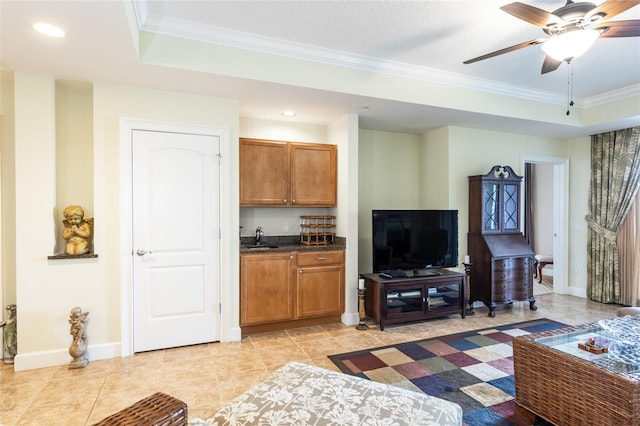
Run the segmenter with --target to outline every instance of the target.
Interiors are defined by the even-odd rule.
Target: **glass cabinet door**
[[[420,313],[424,311],[424,305],[425,299],[423,293],[423,286],[418,286],[414,288],[399,290],[389,290],[386,292],[387,306],[387,313],[388,317],[415,312]]]
[[[451,284],[446,286],[430,287],[427,288],[427,308],[429,311],[450,309],[458,309],[461,305],[461,291],[460,284]]]
[[[519,215],[518,211],[519,193],[519,184],[509,184],[505,183],[504,185],[503,207],[502,218],[503,221],[502,226],[502,231],[515,231],[519,230]]]
[[[513,172],[510,166],[494,166],[489,173],[483,175],[469,176],[469,208],[472,213],[469,217],[469,232],[485,234],[520,233],[520,187],[522,178]]]
[[[483,229],[486,231],[498,231],[500,223],[499,216],[499,207],[500,205],[499,200],[500,194],[499,189],[499,185],[495,183],[485,183],[483,186]]]

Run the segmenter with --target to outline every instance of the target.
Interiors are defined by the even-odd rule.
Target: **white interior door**
[[[132,135],[133,221],[133,348],[136,352],[195,344],[219,340],[219,252],[220,248],[219,229],[219,165],[220,141],[217,136],[134,130]]]

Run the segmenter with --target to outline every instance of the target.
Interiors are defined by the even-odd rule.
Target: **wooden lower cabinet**
[[[489,309],[489,316],[494,318],[496,307],[516,301],[528,301],[532,310],[537,310],[533,293],[533,253],[522,234],[508,234],[486,235],[475,233],[469,233],[468,240],[468,250],[472,259],[470,281],[470,305],[475,301],[482,301]]]
[[[361,275],[365,280],[365,305],[366,315],[378,322],[382,332],[386,324],[401,323],[447,316],[459,313],[463,319],[466,314],[466,290],[464,274],[444,269],[440,269],[438,275],[419,277],[395,278],[385,278],[376,273]]]
[[[295,256],[291,253],[278,253],[268,254],[263,254],[242,255],[240,265],[241,276],[240,277],[241,325],[250,325],[281,321],[292,320],[294,316],[293,301],[291,297],[294,288],[291,271],[294,266]]]
[[[240,322],[243,334],[271,331],[340,321],[340,317],[344,310],[344,250],[318,251],[302,252],[245,254],[241,255],[240,268],[240,295],[241,299]]]
[[[344,254],[341,250],[334,252],[318,252],[298,254],[296,277],[296,318],[304,318],[340,314],[344,311],[344,284],[345,280],[344,273]]]

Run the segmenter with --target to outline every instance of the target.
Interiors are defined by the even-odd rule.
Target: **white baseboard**
[[[567,294],[578,297],[587,299],[587,292],[586,288],[569,286],[567,289]]]
[[[240,327],[233,327],[229,330],[228,341],[231,342],[236,342],[241,341],[242,338],[241,329]]]
[[[358,324],[359,322],[359,314],[357,313],[343,313],[341,316],[341,322],[346,325],[350,326],[354,326]]]
[[[68,364],[74,359],[70,356],[67,348],[58,350],[50,351],[35,352],[23,354],[16,354],[14,361],[14,371],[21,371]],[[121,355],[120,343],[107,343],[109,344],[90,345],[84,357],[90,361],[104,359],[119,358]]]

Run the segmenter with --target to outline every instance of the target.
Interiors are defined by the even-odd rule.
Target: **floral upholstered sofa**
[[[265,380],[240,395],[208,419],[206,423],[218,426],[229,425],[375,425],[381,424],[396,425],[462,425],[462,410],[459,405],[442,399],[384,384],[300,363],[289,363],[272,374]]]

